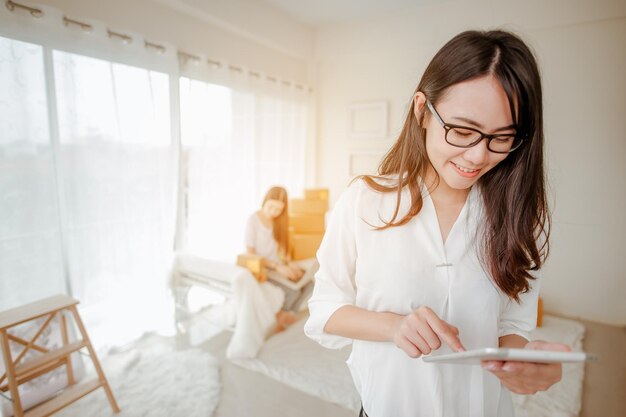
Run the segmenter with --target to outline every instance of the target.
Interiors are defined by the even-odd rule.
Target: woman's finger
[[[424,354],[428,354],[432,351],[440,348],[442,343],[440,339],[432,328],[431,328],[426,319],[420,318],[418,317],[415,325],[418,332],[425,342],[427,346],[428,352],[419,346]]]
[[[504,361],[496,361],[492,360],[490,361],[481,361],[481,364],[483,368],[491,371],[497,371],[501,370],[502,366],[504,365]]]
[[[426,308],[424,315],[430,326],[440,339],[444,341],[454,352],[465,351],[465,349],[456,333],[451,329],[449,324],[442,320],[430,309]]]
[[[526,344],[525,349],[540,350],[561,351],[568,352],[572,350],[570,346],[560,343],[554,343],[538,340],[532,341]]]
[[[421,356],[421,352],[406,336],[400,335],[396,341],[396,345],[406,353],[409,357],[414,358]]]
[[[406,335],[407,339],[419,349],[421,353],[426,355],[430,354],[433,349],[431,348],[429,342],[426,341],[421,333],[417,330],[411,328]]]
[[[533,363],[527,363],[511,361],[505,361],[501,369],[504,372],[511,374],[525,374],[529,372],[532,373],[533,367]]]

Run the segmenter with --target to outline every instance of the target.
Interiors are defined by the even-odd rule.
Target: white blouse
[[[531,282],[531,291],[521,295],[521,304],[512,301],[499,290],[479,262],[475,237],[482,206],[478,192],[473,188],[444,245],[432,199],[423,191],[423,209],[405,225],[384,230],[373,230],[372,225],[382,225],[381,219],[390,220],[396,204],[396,192],[380,193],[369,188],[362,180],[351,185],[337,202],[317,256],[320,264],[313,294],[309,302],[310,316],[305,326],[305,333],[323,346],[337,349],[352,343],[352,351],[347,363],[367,414],[371,417],[476,417],[480,416],[505,417],[514,415],[509,391],[501,385],[499,379],[478,365],[431,364],[410,357],[393,343],[349,339],[323,332],[326,322],[337,309],[345,305],[354,305],[370,311],[389,312],[406,315],[422,305],[430,307],[440,318],[459,328],[461,341],[467,350],[485,347],[498,347],[498,337],[510,334],[517,334],[529,340],[529,333],[535,328],[539,285],[537,280]],[[410,192],[404,188],[397,220],[401,219],[410,207]],[[452,350],[444,343],[437,353],[448,353]]]
[[[273,235],[273,228],[265,226],[259,217],[258,213],[254,212],[248,219],[245,230],[245,241],[246,247],[250,247],[254,248],[257,255],[275,262],[279,262],[280,260],[278,248],[278,245]]]

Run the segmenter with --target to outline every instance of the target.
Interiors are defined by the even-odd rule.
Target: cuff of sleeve
[[[524,338],[528,341],[530,342],[531,341],[530,332],[520,331],[522,330],[510,329],[501,329],[500,328],[498,337],[501,337],[514,334],[520,336]]]
[[[328,320],[336,310],[350,303],[344,303],[314,302],[310,301],[309,306],[310,316],[304,326],[304,333],[310,338],[326,348],[335,349],[340,349],[351,344],[352,339],[341,336],[333,335],[325,332],[324,328]]]

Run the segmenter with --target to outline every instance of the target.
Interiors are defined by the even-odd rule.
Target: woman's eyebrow
[[[452,119],[460,121],[477,128],[481,130],[485,129],[485,127],[481,124],[471,119],[470,119],[463,117],[457,116],[453,116]],[[508,130],[515,129],[518,127],[514,124],[512,124],[507,126],[498,128],[493,131],[496,132]]]

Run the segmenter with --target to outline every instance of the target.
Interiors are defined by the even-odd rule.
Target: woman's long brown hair
[[[466,31],[456,36],[440,49],[428,66],[415,92],[421,91],[435,105],[451,86],[464,81],[492,74],[501,84],[507,96],[511,112],[520,134],[527,136],[523,144],[478,181],[484,208],[484,223],[481,229],[481,257],[483,264],[501,290],[511,298],[519,302],[519,294],[529,291],[529,280],[535,279],[530,272],[540,269],[549,252],[550,216],[547,204],[543,154],[543,120],[541,79],[534,55],[523,41],[515,35],[504,31]],[[422,127],[424,112],[416,119],[413,99],[403,127],[398,139],[385,156],[378,170],[379,176],[360,176],[370,188],[382,192],[396,192],[397,202],[393,216],[379,230],[404,225],[420,212],[423,205],[421,190],[430,163],[425,146],[426,131]],[[411,196],[411,205],[407,214],[398,220],[402,190],[407,186]],[[391,174],[398,175],[398,183],[387,186],[376,181]]]
[[[275,185],[274,187],[270,188],[266,194],[262,204],[263,207],[268,200],[277,200],[284,203],[284,208],[281,214],[277,217],[273,219],[273,236],[278,245],[280,257],[284,259],[287,258],[288,232],[288,195],[286,189]]]

